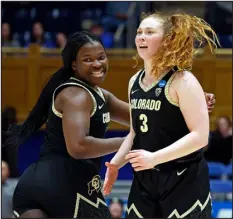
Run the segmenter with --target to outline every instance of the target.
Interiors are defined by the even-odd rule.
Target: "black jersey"
[[[167,73],[162,75],[158,80],[149,87],[143,86],[142,81],[143,76],[144,77],[145,73],[144,69],[142,70],[131,78],[129,93],[132,117],[132,122],[133,128],[136,134],[133,143],[132,149],[144,149],[153,152],[157,151],[166,147],[170,145],[178,140],[183,137],[190,132],[186,124],[178,104],[173,102],[169,96],[168,89],[173,79],[175,74],[176,68],[175,68]],[[182,158],[166,163],[168,164],[172,164],[180,162],[191,161],[195,160],[201,157],[202,153],[199,151],[191,154]]]
[[[69,80],[59,86],[54,92],[52,102],[49,111],[48,120],[47,120],[44,143],[41,149],[41,156],[50,155],[56,155],[56,154],[64,156],[69,156],[66,146],[62,125],[62,114],[58,112],[55,108],[54,103],[56,96],[60,91],[66,87],[71,86],[75,86],[80,87],[88,91],[92,98],[94,107],[90,116],[90,126],[88,135],[93,137],[100,138],[104,138],[105,133],[108,125],[110,121],[110,115],[107,104],[104,97],[103,93],[100,88],[95,89],[84,82],[75,78],[70,78]],[[96,158],[92,159],[88,159],[94,161],[100,171],[101,162],[101,158]]]

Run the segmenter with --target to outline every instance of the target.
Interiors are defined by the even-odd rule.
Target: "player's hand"
[[[104,183],[103,188],[103,194],[105,195],[109,195],[111,193],[112,187],[116,180],[118,176],[118,165],[117,165],[114,163],[105,162],[106,168],[107,166],[107,171],[106,171]]]
[[[209,113],[212,112],[213,109],[215,105],[216,101],[214,94],[209,93],[205,93],[206,100],[208,108],[208,111]]]
[[[125,157],[131,164],[132,168],[134,168],[135,171],[139,171],[149,169],[151,169],[155,167],[156,163],[153,153],[145,150],[139,149],[141,150],[133,150],[128,153]]]

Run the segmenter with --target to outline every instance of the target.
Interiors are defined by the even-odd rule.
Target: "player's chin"
[[[149,52],[148,53],[147,49],[145,50],[138,50],[139,57],[143,59],[144,61],[149,60],[154,56]]]
[[[97,86],[102,84],[104,82],[106,75],[107,74],[103,74],[101,75],[97,75],[99,76],[93,75],[91,77],[92,84],[98,85]]]

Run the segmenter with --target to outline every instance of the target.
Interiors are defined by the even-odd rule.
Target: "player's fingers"
[[[110,194],[109,193],[109,192],[106,188],[103,192],[103,193],[105,196]]]
[[[131,166],[134,168],[143,166],[139,163],[137,161],[136,163],[132,163]]]
[[[108,180],[105,180],[103,186],[103,190],[107,190],[105,189],[107,188],[109,184]]]
[[[209,104],[208,109],[209,112],[213,110],[214,109],[214,105],[210,105]]]
[[[105,166],[109,168],[111,168],[115,167],[115,165],[110,163],[111,162],[105,162]]]
[[[215,104],[211,102],[210,101],[209,106],[214,107]]]
[[[106,184],[103,189],[103,193],[104,195],[108,194],[108,189],[106,188],[108,188]]]
[[[210,100],[212,104],[215,104],[216,103],[216,99],[212,99]]]
[[[113,164],[109,162],[105,162],[105,166],[109,168],[110,169],[117,169],[118,168],[116,164]]]
[[[140,156],[140,153],[138,152],[134,152],[136,153],[130,153],[125,156],[125,159],[128,160],[132,158],[134,158]]]
[[[110,166],[110,163],[109,162],[105,162],[105,166],[108,167]]]
[[[211,94],[210,97],[210,99],[215,99],[215,95],[213,94]]]
[[[109,183],[109,180],[105,178],[103,186],[103,190],[106,188]]]
[[[105,187],[104,192],[105,195],[109,195],[111,192],[112,188],[113,187],[109,185]]]
[[[117,178],[117,174],[118,173],[109,171],[108,177],[105,179],[107,180],[105,180],[107,185],[110,184],[114,184]]]
[[[135,153],[143,151],[142,149],[137,149],[139,150],[132,150],[128,152],[130,153]]]
[[[139,166],[139,167],[134,168],[134,171],[138,172],[139,171],[145,170],[147,168],[143,167]]]
[[[128,161],[131,163],[139,162],[139,157],[135,157],[137,158],[133,158]]]
[[[212,105],[210,106],[215,105],[215,100],[209,100],[208,102],[208,106],[209,106]]]

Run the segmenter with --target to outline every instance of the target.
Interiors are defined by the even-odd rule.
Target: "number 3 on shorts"
[[[147,122],[148,120],[146,115],[144,114],[140,114],[139,120],[140,119],[142,122],[142,126],[141,124],[140,128],[142,132],[147,132],[148,131],[148,127]]]

